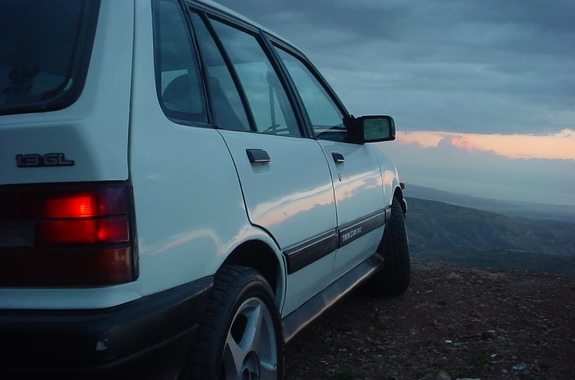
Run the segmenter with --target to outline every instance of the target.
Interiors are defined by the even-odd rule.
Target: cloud
[[[302,49],[323,72],[353,114],[386,113],[393,115],[404,130],[429,130],[459,132],[516,134],[521,133],[545,135],[574,127],[575,81],[575,32],[571,18],[575,11],[575,2],[567,0],[548,1],[540,0],[509,1],[491,0],[453,0],[437,1],[325,0],[265,0],[255,1],[219,0],[222,4],[237,10],[290,40]]]
[[[470,151],[472,151],[483,150],[483,149],[480,145],[469,140],[467,137],[463,136],[452,136],[449,142],[454,146],[460,149],[464,149]]]
[[[514,159],[485,150],[479,149],[467,140],[451,136],[444,136],[437,145],[425,146],[417,141],[413,142],[400,141],[378,144],[378,147],[392,159],[398,168],[402,181],[419,185],[433,187],[443,190],[499,199],[518,200],[541,203],[566,204],[575,205],[575,160],[530,158],[526,159]]]
[[[454,134],[446,132],[420,131],[407,132],[403,131],[397,131],[396,136],[398,143],[403,144],[411,142],[417,142],[426,147],[433,147],[443,144],[442,140],[457,147],[478,151],[482,150],[491,152],[510,158],[538,158],[575,160],[575,132],[569,128],[556,133],[543,136],[531,135],[478,134]]]
[[[570,138],[575,137],[575,131],[571,129],[565,129],[556,134],[556,136],[564,138]]]

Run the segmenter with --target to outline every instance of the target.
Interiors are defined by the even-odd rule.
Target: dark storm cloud
[[[527,133],[544,134],[575,127],[575,35],[573,20],[575,1],[523,0],[519,1],[481,0],[436,1],[418,0],[409,1],[355,0],[257,0],[219,0],[221,4],[249,17],[291,41],[308,55],[326,76],[353,114],[388,113],[396,117],[399,127],[405,130],[435,130],[484,133]]]

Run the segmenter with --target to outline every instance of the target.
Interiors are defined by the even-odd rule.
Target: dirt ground
[[[286,348],[286,379],[372,379],[391,380],[416,379],[575,379],[575,278],[557,275],[508,270],[456,266],[443,263],[412,259],[411,286],[404,295],[396,298],[373,298],[360,289],[338,304],[289,343]]]

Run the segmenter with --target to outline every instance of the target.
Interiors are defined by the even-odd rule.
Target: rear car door
[[[335,270],[337,276],[342,274],[367,257],[375,251],[382,235],[387,212],[380,166],[371,146],[365,144],[351,143],[344,121],[349,118],[329,87],[305,59],[285,49],[278,48],[277,52],[290,75],[299,95],[314,136],[322,149],[330,168],[336,200],[338,225],[338,252],[336,257]]]
[[[194,13],[192,19],[204,64],[208,71],[207,80],[214,124],[218,128],[226,143],[235,163],[250,221],[271,234],[284,254],[288,270],[287,303],[284,307],[284,314],[289,313],[310,297],[321,290],[331,281],[337,239],[335,205],[330,172],[321,148],[314,140],[306,138],[285,86],[273,61],[267,53],[265,42],[256,31],[245,30],[221,20],[204,17]]]

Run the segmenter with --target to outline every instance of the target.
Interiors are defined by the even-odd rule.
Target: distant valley
[[[465,265],[511,269],[520,269],[565,274],[575,277],[575,207],[559,207],[525,203],[497,201],[460,195],[421,187],[411,186],[405,191],[408,204],[407,224],[412,256],[427,259]],[[485,211],[489,209],[500,212]]]
[[[408,183],[405,193],[406,197],[410,197],[443,202],[454,205],[475,208],[480,210],[489,211],[508,216],[524,217],[534,219],[546,219],[561,220],[575,223],[575,206],[571,205],[562,205],[546,204],[543,199],[542,203],[534,203],[515,201],[505,201],[471,196],[455,193],[409,184]],[[575,192],[573,196],[575,200]]]

